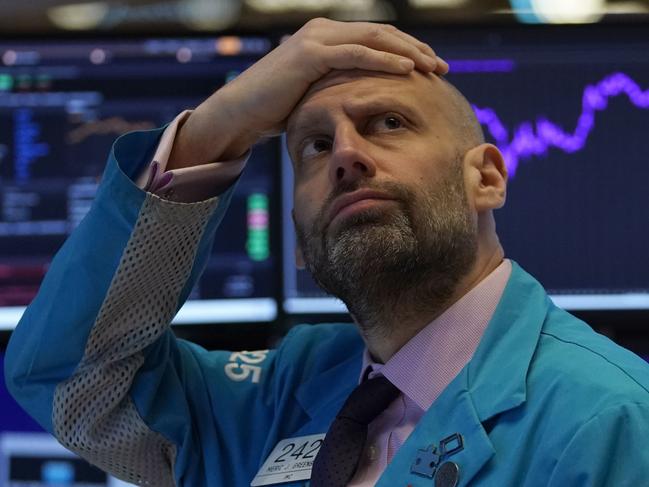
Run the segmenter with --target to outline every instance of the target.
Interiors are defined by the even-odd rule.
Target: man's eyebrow
[[[359,117],[393,111],[403,113],[403,115],[409,118],[415,119],[419,119],[419,111],[417,107],[396,99],[388,97],[382,97],[364,100],[353,100],[343,107],[346,113],[351,117]]]
[[[412,121],[418,121],[421,115],[417,108],[394,98],[384,97],[360,100],[351,100],[344,105],[343,109],[349,116],[353,118],[393,111],[400,112]],[[294,136],[309,130],[311,126],[323,121],[326,117],[326,110],[319,107],[315,109],[306,108],[296,114],[287,128],[287,133],[291,132]]]
[[[311,126],[321,122],[326,118],[326,111],[321,108],[317,108],[311,109],[307,108],[299,111],[295,116],[291,118],[286,130],[287,134],[299,134],[309,130]]]

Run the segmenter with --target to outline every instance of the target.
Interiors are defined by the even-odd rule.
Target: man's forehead
[[[332,92],[337,96],[343,94],[348,88],[357,87],[361,96],[372,96],[378,90],[383,87],[396,96],[405,92],[420,93],[428,90],[440,92],[436,85],[444,84],[436,75],[413,72],[408,75],[401,75],[355,69],[353,70],[333,70],[312,85],[289,116],[288,131],[292,128],[302,109],[309,106],[311,100],[320,98]],[[349,93],[355,96],[359,93]]]
[[[404,75],[394,75],[387,73],[357,69],[350,70],[333,70],[328,73],[310,86],[303,98],[303,100],[308,98],[317,92],[338,85],[360,80],[376,81],[382,79],[400,81],[404,83],[408,81],[408,77]]]

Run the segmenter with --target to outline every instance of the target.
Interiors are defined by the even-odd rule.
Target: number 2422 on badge
[[[263,486],[310,479],[314,460],[322,444],[325,434],[311,435],[281,440],[272,451],[251,483],[251,487]]]

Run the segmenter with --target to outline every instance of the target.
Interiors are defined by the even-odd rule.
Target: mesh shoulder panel
[[[56,437],[66,447],[102,469],[125,481],[140,485],[163,487],[175,485],[173,471],[176,451],[175,446],[161,435],[149,429],[139,415],[128,393],[136,372],[144,362],[143,349],[161,336],[172,319],[182,290],[190,274],[199,242],[208,219],[217,203],[217,198],[193,204],[173,203],[149,194],[142,207],[133,232],[122,255],[117,269],[89,336],[83,357],[74,375],[56,387],[53,406],[53,424]]]

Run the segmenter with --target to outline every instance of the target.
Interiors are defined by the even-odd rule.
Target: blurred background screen
[[[224,36],[207,38],[153,38],[114,40],[69,40],[57,39],[2,41],[0,45],[2,60],[0,67],[0,327],[12,328],[26,305],[34,296],[53,255],[90,207],[112,144],[117,136],[133,130],[146,130],[163,126],[184,109],[195,106],[215,90],[271,49],[269,38]],[[271,141],[256,148],[223,223],[228,230],[216,243],[203,275],[176,318],[175,323],[196,323],[270,321],[276,318],[275,281],[279,275],[270,237],[270,225],[280,215],[271,215],[271,201],[275,199],[277,144]]]

